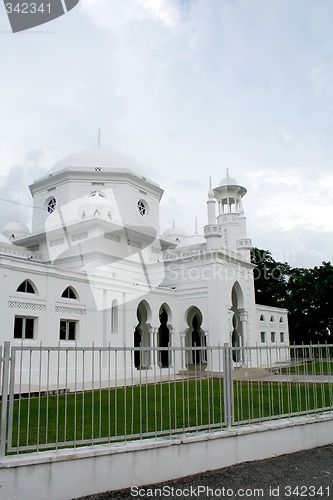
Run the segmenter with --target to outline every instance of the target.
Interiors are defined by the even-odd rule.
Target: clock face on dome
[[[47,206],[47,210],[50,215],[55,209],[56,207],[56,199],[53,197],[48,201]]]

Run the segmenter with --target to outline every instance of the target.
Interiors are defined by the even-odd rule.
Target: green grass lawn
[[[55,396],[34,397],[29,399],[14,400],[12,431],[12,445],[35,449],[54,448],[54,443],[86,444],[122,440],[124,435],[129,439],[138,438],[150,435],[168,435],[172,430],[182,432],[186,429],[224,428],[223,380],[199,379],[159,384],[154,384],[81,393],[71,393]],[[277,384],[257,382],[239,382],[234,384],[234,421],[240,423],[255,419],[267,419],[294,413],[295,414],[323,407],[333,406],[332,385],[314,384]]]
[[[333,361],[325,361],[320,362],[314,361],[310,361],[286,368],[282,369],[284,373],[289,372],[294,374],[297,373],[301,375],[307,374],[308,375],[333,375]]]

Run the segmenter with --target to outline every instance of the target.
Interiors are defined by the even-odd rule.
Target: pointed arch
[[[134,331],[134,345],[135,349],[134,354],[134,364],[135,368],[140,369],[145,369],[149,368],[150,364],[150,351],[143,348],[150,347],[150,321],[152,313],[150,306],[146,300],[142,300],[137,307],[137,317],[138,323]]]
[[[205,333],[201,327],[203,321],[203,317],[202,313],[198,307],[194,306],[190,306],[185,313],[185,318],[188,325],[186,332],[186,343],[188,347],[192,347],[193,349],[187,352],[187,366],[192,365],[206,366],[207,360],[207,356],[206,349],[201,349],[206,346],[206,340]]]
[[[143,322],[150,323],[151,323],[152,313],[151,307],[147,301],[147,300],[144,299],[138,304],[137,309],[137,316],[138,320]]]
[[[78,300],[78,294],[76,290],[71,286],[69,286],[62,292],[61,297],[64,298]]]
[[[242,361],[243,354],[241,348],[244,344],[244,337],[243,326],[241,320],[241,312],[244,311],[244,295],[241,287],[238,281],[235,282],[231,290],[231,304],[232,302],[231,310],[233,314],[232,317],[232,322],[231,343],[234,348],[233,353],[233,360],[236,362]]]
[[[19,292],[26,293],[37,294],[38,293],[36,285],[29,279],[25,279],[17,288],[16,291]]]
[[[158,348],[168,348],[171,342],[169,325],[170,321],[171,311],[169,305],[165,303],[161,305],[159,312],[160,325],[158,331]],[[165,368],[169,367],[170,362],[169,355],[169,350],[161,350],[158,354],[158,363],[160,367]]]
[[[197,317],[198,322],[201,326],[203,319],[203,318],[202,314],[200,310],[197,306],[191,306],[186,310],[185,315],[185,320],[189,327],[193,326],[192,325],[193,319],[196,315]]]
[[[233,286],[232,288],[231,297],[232,307],[240,308],[244,308],[244,296],[242,288],[238,281],[235,281]]]

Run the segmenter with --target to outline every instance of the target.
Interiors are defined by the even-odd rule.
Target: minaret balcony
[[[230,223],[237,223],[239,220],[239,213],[235,212],[231,212],[229,213],[223,213],[219,214],[218,218],[218,222],[221,224]]]
[[[237,246],[237,250],[242,250],[242,249],[246,250],[250,250],[252,247],[252,243],[251,239],[247,238],[243,239],[240,239],[236,241]]]
[[[218,235],[220,238],[222,234],[222,228],[221,226],[216,224],[212,225],[211,224],[204,226],[204,237],[214,236]]]

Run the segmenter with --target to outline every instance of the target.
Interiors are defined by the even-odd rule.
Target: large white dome
[[[10,244],[11,245],[12,243],[7,237],[0,233],[0,243]]]
[[[106,168],[118,168],[131,170],[137,173],[141,173],[141,167],[129,156],[118,152],[105,149],[101,147],[97,147],[92,149],[84,150],[76,152],[67,156],[58,162],[49,170],[49,175],[66,169],[72,167],[87,169]]]
[[[5,225],[1,231],[2,234],[10,240],[12,241],[13,240],[22,238],[28,236],[30,233],[29,229],[22,223],[17,221],[15,222],[11,222]]]
[[[173,225],[163,233],[162,237],[167,240],[171,241],[174,243],[178,243],[182,240],[187,237],[187,233],[182,229],[175,226],[175,222],[173,220]]]

